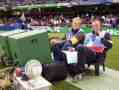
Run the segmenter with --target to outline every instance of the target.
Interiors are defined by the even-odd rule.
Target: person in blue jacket
[[[52,39],[51,42],[53,46],[54,56],[54,60],[57,62],[62,62],[62,57],[60,55],[60,51],[65,50],[71,51],[75,50],[79,47],[83,45],[84,37],[85,36],[82,29],[80,28],[81,24],[81,19],[78,17],[77,17],[73,19],[72,22],[72,26],[71,31],[66,34],[66,39],[64,40]]]
[[[83,52],[83,46],[85,35],[83,32],[83,30],[79,27],[81,27],[81,23],[82,23],[80,18],[78,17],[77,17],[73,19],[72,22],[72,26],[71,31],[66,34],[66,40],[64,40],[52,39],[51,42],[53,45],[53,49],[52,47],[54,57],[55,63],[65,63],[68,68],[68,71],[73,78],[76,74],[83,72],[84,68],[84,63],[85,65],[86,58]],[[78,63],[71,64],[67,63],[65,54],[61,51],[63,50],[69,51],[73,52],[71,51],[78,51]]]
[[[87,48],[86,50],[86,54],[85,54],[87,57],[87,63],[89,64],[100,61],[104,62],[106,56],[106,52],[110,49],[112,48],[112,41],[111,34],[108,32],[102,31],[101,25],[101,21],[97,19],[93,20],[91,24],[92,28],[92,32],[86,35],[84,43],[85,48]]]

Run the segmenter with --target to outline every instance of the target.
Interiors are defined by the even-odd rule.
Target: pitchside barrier
[[[110,28],[104,27],[103,30],[107,32],[109,32],[113,35],[111,36],[119,36],[119,27],[117,28]]]
[[[50,35],[52,35],[52,32],[53,34],[57,32],[57,33],[60,33],[60,34],[63,33],[65,34],[68,32],[72,29],[69,27],[68,26],[64,26],[64,27],[49,27],[49,32],[50,32]],[[112,36],[119,36],[119,27],[115,27],[114,29],[113,27],[109,28],[109,27],[104,27],[102,28],[103,31],[111,33]],[[82,29],[85,33],[90,33],[92,30],[91,30],[91,27],[88,26],[82,27]],[[60,35],[59,36],[60,36]],[[51,36],[50,37],[51,37]]]

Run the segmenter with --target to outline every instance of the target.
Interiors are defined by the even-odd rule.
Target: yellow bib
[[[72,45],[76,45],[78,42],[78,38],[77,40],[76,36],[73,36],[71,39]]]

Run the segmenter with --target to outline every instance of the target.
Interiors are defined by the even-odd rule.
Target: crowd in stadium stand
[[[48,15],[50,16],[40,16],[37,18],[33,17],[29,17],[31,18],[31,23],[29,24],[34,25],[39,25],[44,26],[51,25],[55,26],[60,25],[69,25],[71,21],[72,18],[69,18],[62,15],[54,16],[50,15],[52,16]],[[103,23],[104,26],[109,27],[118,27],[119,23],[119,17],[117,16],[109,15],[103,16],[105,15],[101,16],[96,16],[96,19],[97,18],[101,19]],[[90,24],[90,21],[94,18],[95,18],[95,16],[90,16],[92,17],[86,16],[81,19],[83,19],[83,23],[86,24]]]
[[[30,25],[39,26],[46,26],[50,25],[51,26],[64,25],[65,23],[65,25],[70,23],[70,19],[65,17],[62,15],[58,16],[45,16],[33,17],[29,17],[26,19],[30,21]]]
[[[102,16],[101,18],[104,23],[104,26],[111,27],[117,27],[119,24],[119,17],[117,16],[110,15],[108,16]]]
[[[24,13],[21,17],[17,18],[16,17],[2,18],[0,20],[0,29],[9,29],[7,30],[11,29],[10,30],[19,28],[22,29],[27,28],[27,26],[66,26],[70,25],[70,23],[73,17],[69,17],[65,16],[62,14],[59,15],[55,14],[57,15],[50,14],[46,15],[48,14],[44,15],[40,14],[35,15],[35,12],[33,16],[33,14],[26,15],[28,14],[25,15]],[[109,27],[114,27],[114,28],[119,26],[119,18],[118,16],[110,15],[105,15],[101,16],[96,16],[96,19],[97,18],[101,19],[103,23],[104,26]],[[82,17],[79,15],[82,19],[83,20],[83,24],[87,24],[89,25],[92,19],[93,21],[93,18],[95,18],[95,16],[83,15],[83,17]]]
[[[103,24],[103,26],[110,27],[114,27],[114,28],[119,26],[119,16],[114,16],[116,15],[109,14],[109,15],[95,16],[93,16],[93,15],[89,17],[90,16],[85,16],[84,19],[84,24],[89,23],[90,25],[90,21],[94,19],[95,17],[101,20]]]

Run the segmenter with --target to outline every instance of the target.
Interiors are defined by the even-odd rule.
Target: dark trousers
[[[70,75],[73,77],[77,74],[84,72],[85,68],[85,64],[89,64],[89,65],[94,62],[96,62],[100,60],[104,60],[104,55],[105,57],[104,53],[96,53],[90,49],[86,47],[82,46],[76,47],[76,49],[78,52],[78,63],[74,64],[68,64],[66,58],[65,54],[63,53],[62,52],[62,48],[64,44],[62,43],[60,44],[58,44],[54,46],[52,50],[53,50],[54,57],[55,61],[55,63],[65,63],[65,64]]]
[[[62,44],[58,44],[56,45],[52,48],[54,57],[55,63],[65,63],[66,66],[69,73],[72,77],[75,76],[75,75],[80,73],[83,72],[84,68],[84,64],[86,63],[86,58],[84,52],[85,54],[84,49],[83,47],[78,49],[78,63],[74,64],[68,64],[66,58],[65,54],[63,53],[62,52],[62,48],[64,44],[65,43],[60,43]]]
[[[61,43],[54,45],[52,48],[52,49],[54,60],[55,63],[61,63],[65,62],[66,57],[65,56],[62,52],[62,48],[64,44],[65,43]]]

